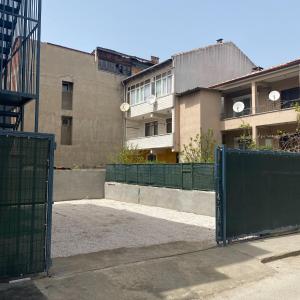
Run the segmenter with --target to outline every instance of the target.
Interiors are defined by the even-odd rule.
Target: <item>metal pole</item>
[[[36,80],[36,92],[35,111],[35,132],[38,132],[39,128],[39,111],[40,83],[40,61],[41,41],[41,19],[42,5],[41,0],[37,2],[39,6],[38,9],[38,22],[39,24],[38,29],[37,48],[37,55]]]
[[[226,204],[227,206],[226,199],[226,146],[224,145],[222,145],[222,188],[222,212],[223,238],[223,246],[226,246],[227,242],[226,228],[227,226],[227,219]]]
[[[49,162],[48,167],[49,165],[48,176],[48,190],[47,195],[48,193],[47,206],[47,219],[46,246],[46,254],[45,252],[46,260],[46,269],[47,275],[49,274],[49,270],[51,266],[52,263],[51,258],[51,239],[52,217],[53,195],[53,180],[54,164],[54,160],[55,142],[54,137],[53,137],[49,139]]]

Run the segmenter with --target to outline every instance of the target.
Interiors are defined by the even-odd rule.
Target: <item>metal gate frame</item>
[[[10,131],[0,130],[0,136],[23,138],[32,139],[30,138],[48,140],[49,142],[48,170],[47,194],[46,209],[45,240],[45,266],[44,270],[47,275],[49,274],[49,270],[52,264],[51,255],[51,239],[52,217],[53,195],[53,186],[54,164],[54,152],[56,148],[55,139],[55,134],[37,133],[24,132]]]

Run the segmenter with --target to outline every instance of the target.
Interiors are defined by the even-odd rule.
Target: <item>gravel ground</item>
[[[52,253],[52,257],[65,257],[75,255],[125,247],[140,247],[179,241],[203,242],[205,246],[214,244],[215,236],[215,219],[211,217],[176,211],[157,207],[153,207],[102,199],[103,200],[87,200],[60,202],[54,204],[53,212]]]

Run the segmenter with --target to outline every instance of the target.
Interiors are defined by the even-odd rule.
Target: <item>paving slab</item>
[[[74,299],[107,299],[111,300],[118,299],[199,299],[242,284],[264,278],[273,274],[274,270],[254,258],[231,247],[210,249],[172,255],[174,244],[170,243],[169,248],[166,244],[164,249],[160,249],[160,254],[169,255],[145,260],[145,256],[139,255],[140,259],[136,258],[136,262],[128,260],[129,251],[122,260],[122,253],[110,252],[112,253],[103,252],[88,254],[90,267],[94,263],[95,269],[86,268],[86,260],[78,256],[64,258],[64,264],[59,267],[54,267],[53,277],[36,280],[36,286],[50,299],[63,300]],[[155,257],[156,249],[148,248],[148,257]],[[135,249],[135,254],[147,252],[146,248]],[[62,259],[56,259],[53,264],[59,264]],[[75,266],[74,270],[67,267],[67,264]],[[116,264],[111,263],[116,259]],[[191,245],[191,251],[195,245]]]

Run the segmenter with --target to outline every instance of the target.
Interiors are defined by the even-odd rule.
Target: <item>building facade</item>
[[[188,141],[189,137],[199,133],[201,128],[205,131],[209,128],[213,129],[216,142],[220,144],[224,144],[231,148],[244,148],[246,144],[254,143],[257,148],[285,150],[293,151],[300,150],[300,112],[297,108],[300,104],[300,59],[267,69],[255,69],[250,73],[219,84],[213,85],[206,89],[198,88],[184,92],[179,95],[180,111],[180,141],[181,149]],[[242,111],[236,113],[233,107],[236,102],[242,102],[244,107]],[[272,99],[269,94],[273,92],[279,95],[279,99]]]
[[[107,49],[97,48],[92,54],[47,43],[42,43],[41,48],[40,106],[39,111],[39,131],[55,133],[57,146],[54,164],[58,167],[75,168],[73,167],[90,168],[98,167],[107,163],[121,148],[123,144],[123,125],[122,114],[119,107],[122,102],[123,95],[122,80],[135,73],[154,64],[152,61],[138,58]],[[30,104],[25,109],[25,131],[32,131],[34,124],[34,106]]]
[[[128,78],[123,81],[126,95],[126,100],[130,105],[130,109],[126,116],[126,140],[127,146],[143,150],[147,159],[151,160],[156,159],[160,161],[171,162],[178,162],[183,143],[188,142],[189,138],[200,132],[200,130],[212,127],[218,131],[219,116],[216,115],[220,109],[218,94],[210,95],[206,91],[201,92],[201,100],[192,96],[192,92],[200,86],[204,90],[212,84],[249,73],[255,65],[251,61],[242,51],[231,42],[221,42],[217,44],[174,55],[169,59]],[[213,116],[211,119],[207,118],[207,111]]]

